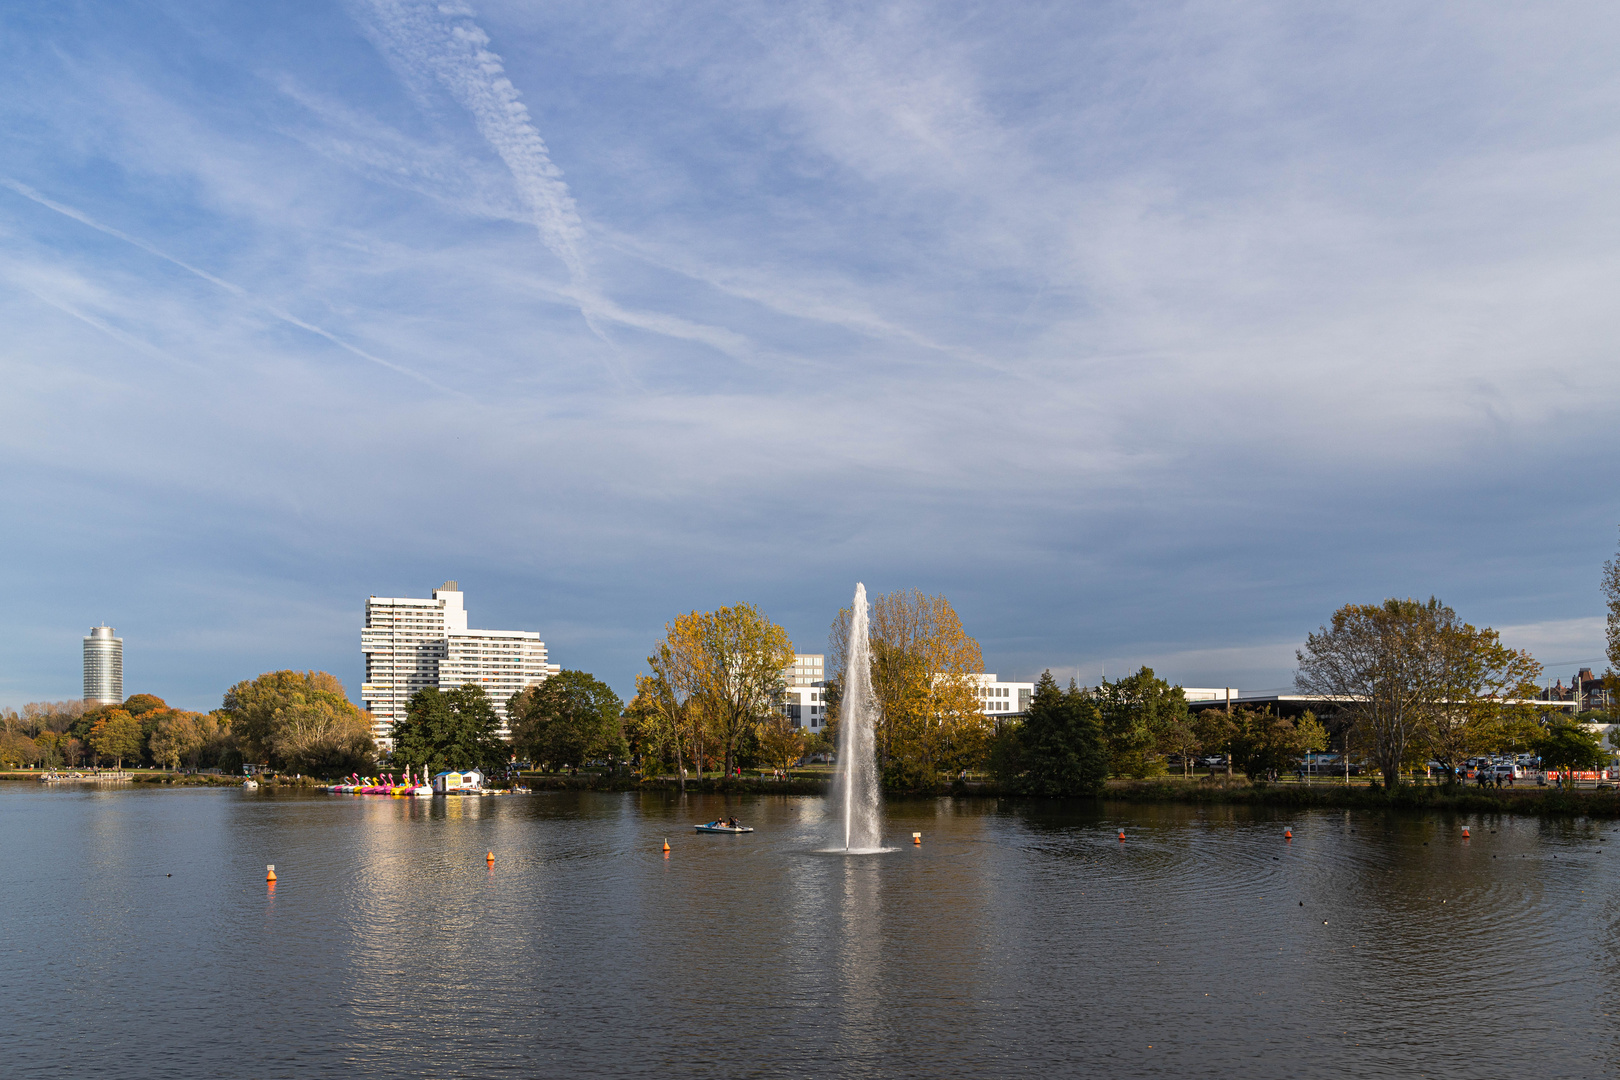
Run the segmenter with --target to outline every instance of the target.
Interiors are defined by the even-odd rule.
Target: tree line
[[[20,712],[0,712],[0,763],[12,766],[73,767],[92,765],[238,770],[244,762],[265,763],[286,770],[332,776],[375,764],[369,715],[348,701],[339,679],[325,672],[276,671],[238,683],[225,693],[221,707],[205,713],[172,708],[158,696],[139,692],[120,703],[95,704],[79,701],[31,703]]]
[[[0,712],[0,764],[10,767],[60,768],[103,763],[118,765],[215,767],[234,752],[228,737],[229,719],[218,712],[200,713],[170,708],[163,699],[140,692],[119,703],[98,704],[81,701],[36,702],[25,705],[20,713],[9,709]]]
[[[977,694],[982,652],[946,598],[903,589],[874,598],[868,615],[878,763],[886,786],[927,790],[967,771],[988,770],[1005,789],[1053,796],[1095,793],[1108,777],[1149,778],[1176,762],[1185,774],[1198,754],[1217,754],[1250,777],[1277,775],[1331,744],[1374,764],[1386,786],[1430,760],[1454,779],[1461,761],[1485,754],[1535,752],[1552,768],[1593,769],[1610,756],[1588,727],[1537,699],[1542,668],[1527,652],[1506,648],[1496,630],[1472,627],[1436,598],[1345,605],[1297,651],[1296,687],[1322,709],[1293,719],[1267,709],[1192,707],[1182,691],[1146,668],[1098,687],[1060,686],[1047,671],[1023,715],[991,717]],[[645,775],[703,773],[764,765],[789,769],[808,754],[835,749],[852,611],[843,609],[830,627],[824,725],[818,732],[792,723],[783,704],[794,647],[786,631],[750,604],[675,617],[654,649],[629,704],[587,671],[565,670],[506,701],[509,738],[503,739],[495,706],[479,685],[417,691],[394,730],[392,755],[380,761],[370,715],[348,700],[339,679],[325,672],[280,670],[235,684],[207,714],[171,708],[154,694],[134,694],[121,703],[40,702],[0,711],[0,765],[60,767],[91,762],[234,770],[247,761],[314,775],[365,773],[388,763],[427,770],[474,767],[496,772],[519,758],[553,771],[634,761]],[[1610,686],[1620,665],[1620,564],[1620,558],[1604,563]]]

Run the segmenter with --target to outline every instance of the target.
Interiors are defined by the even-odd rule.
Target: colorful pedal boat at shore
[[[374,778],[363,778],[353,774],[348,781],[326,786],[327,792],[368,795],[385,795],[399,797],[432,796],[433,788],[408,771],[402,779],[396,779],[391,773]]]

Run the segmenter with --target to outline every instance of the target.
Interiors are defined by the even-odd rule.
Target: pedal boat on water
[[[753,833],[754,828],[738,824],[729,824],[725,821],[718,820],[707,823],[699,824],[694,827],[696,832],[703,833],[719,833],[734,834]]]

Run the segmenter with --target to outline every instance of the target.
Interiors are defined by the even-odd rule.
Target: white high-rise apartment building
[[[449,691],[469,683],[483,687],[500,719],[500,734],[508,738],[506,703],[513,694],[558,672],[558,666],[548,663],[547,649],[538,632],[468,629],[468,618],[457,583],[452,580],[433,592],[432,599],[368,597],[361,649],[366,659],[366,675],[361,697],[373,717],[373,734],[381,746],[390,746],[393,723],[404,718],[410,697],[427,686]]]
[[[114,628],[102,625],[91,629],[91,633],[83,638],[83,698],[87,703],[114,704],[123,702],[123,639],[116,637]]]

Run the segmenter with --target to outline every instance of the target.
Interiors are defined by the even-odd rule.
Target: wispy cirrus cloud
[[[546,630],[559,658],[625,685],[671,611],[749,598],[812,646],[855,578],[948,593],[998,671],[1149,663],[1176,680],[1261,688],[1287,683],[1292,645],[1342,602],[1438,593],[1472,621],[1521,628],[1551,662],[1593,652],[1553,624],[1593,614],[1593,569],[1613,547],[1616,228],[1607,209],[1620,168],[1620,15],[1579,1],[1554,21],[1489,6],[1329,5],[1326,17],[1266,1],[1168,6],[727,0],[479,0],[479,4],[355,0],[346,8],[155,8],[92,1],[43,15],[21,7],[0,40],[0,131],[13,188],[0,191],[0,442],[12,561],[40,569],[26,626],[57,610],[69,677],[80,615],[138,618],[132,641],[246,641],[225,601],[201,634],[175,634],[202,595],[259,594],[275,627],[336,620],[307,638],[278,630],[229,660],[170,652],[166,677],[217,687],[258,662],[359,669],[339,598],[464,578],[489,622]],[[178,599],[160,586],[173,573],[215,583]]]
[[[502,58],[490,48],[490,38],[473,19],[473,10],[458,3],[414,3],[397,0],[365,0],[363,8],[378,44],[413,79],[429,73],[468,111],[484,139],[507,166],[542,242],[561,260],[575,284],[582,285],[588,280],[585,252],[586,237],[577,206],[521,96],[507,75]]]
[[[455,392],[427,376],[365,350],[322,327],[289,312],[274,303],[253,295],[244,288],[172,255],[145,241],[95,219],[72,207],[49,198],[26,185],[5,177],[0,177],[0,184],[21,196],[92,229],[120,240],[211,284],[237,298],[255,305],[282,322],[314,335],[350,354],[445,393]],[[58,304],[62,309],[109,333],[114,332],[79,312]],[[151,346],[141,345],[144,350]]]

